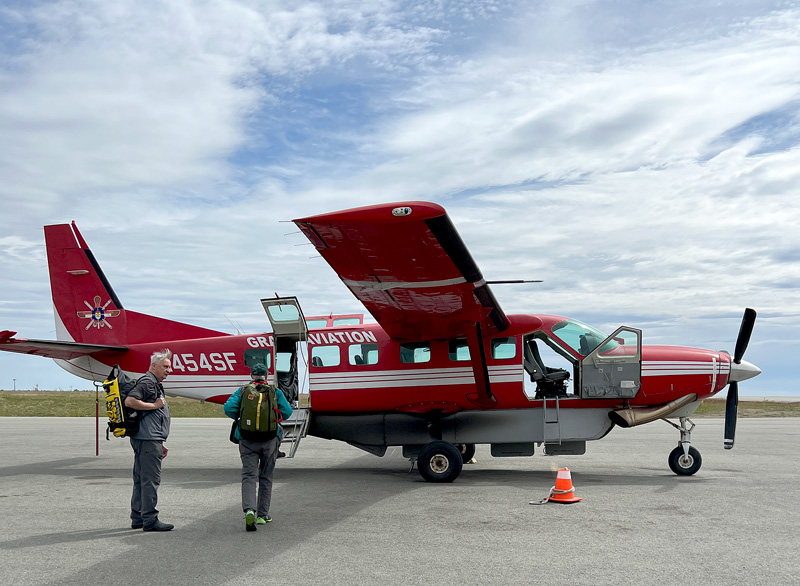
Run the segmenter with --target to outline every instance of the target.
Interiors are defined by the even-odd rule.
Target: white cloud
[[[53,328],[40,225],[75,219],[127,308],[232,332],[226,315],[251,332],[267,327],[258,299],[273,293],[298,294],[308,313],[361,310],[325,263],[284,220],[358,205],[408,199],[433,199],[446,207],[487,278],[544,278],[543,285],[497,287],[495,293],[509,311],[571,314],[610,329],[620,321],[645,326],[649,340],[730,347],[744,304],[762,311],[751,351],[757,358],[797,346],[799,262],[797,186],[800,167],[797,126],[800,11],[772,11],[772,3],[742,1],[721,8],[714,3],[492,2],[252,2],[184,0],[172,3],[59,1],[0,10],[6,42],[0,68],[1,265],[7,302],[0,304],[0,324],[32,337],[49,337]]]

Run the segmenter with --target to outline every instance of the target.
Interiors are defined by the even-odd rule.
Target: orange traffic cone
[[[543,504],[547,502],[555,502],[565,504],[575,503],[583,499],[574,496],[574,488],[572,484],[570,470],[567,468],[560,468],[558,472],[555,486],[551,490],[549,495],[541,501],[534,501],[529,504]]]

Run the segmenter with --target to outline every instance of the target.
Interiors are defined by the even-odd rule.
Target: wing
[[[17,333],[7,330],[0,332],[0,351],[28,354],[57,359],[69,360],[101,351],[112,351],[123,352],[129,349],[123,346],[112,346],[59,341],[40,340],[17,338],[12,337]]]
[[[481,324],[483,331],[503,331],[510,324],[442,206],[426,202],[406,202],[370,206],[293,220],[348,287],[392,338],[403,340],[433,339],[459,336]]]

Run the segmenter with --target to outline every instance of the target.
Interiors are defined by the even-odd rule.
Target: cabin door
[[[261,302],[272,325],[274,342],[273,347],[275,363],[275,383],[283,391],[289,403],[295,403],[299,397],[299,376],[297,354],[297,344],[308,340],[308,331],[305,319],[296,297],[285,298],[262,299]]]
[[[619,328],[585,357],[580,363],[580,397],[584,399],[627,399],[634,398],[641,387],[641,330],[624,326]]]

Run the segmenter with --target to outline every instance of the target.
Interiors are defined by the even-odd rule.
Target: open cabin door
[[[296,297],[262,299],[261,303],[273,328],[275,367],[275,383],[283,392],[290,404],[296,402],[299,397],[299,381],[297,351],[297,343],[308,341],[308,331],[306,322]]]
[[[585,399],[613,399],[620,398],[627,399],[634,398],[641,387],[641,357],[642,353],[641,330],[622,326],[587,355],[580,363],[580,398]]]

